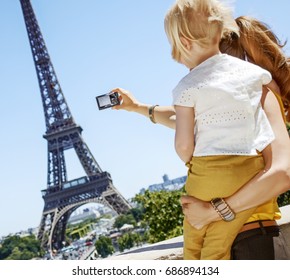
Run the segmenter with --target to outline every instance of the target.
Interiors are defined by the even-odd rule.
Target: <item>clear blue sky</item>
[[[174,0],[118,0],[104,1],[88,0],[84,1],[70,0],[33,0],[31,1],[62,89],[76,122],[84,129],[82,135],[102,169],[111,173],[114,184],[126,198],[133,197],[141,188],[162,181],[162,176],[166,173],[172,178],[186,175],[186,169],[175,153],[173,146],[173,131],[158,125],[153,125],[145,117],[122,111],[98,111],[94,96],[105,93],[117,86],[125,88],[133,92],[137,98],[147,103],[165,105],[171,104],[171,90],[187,70],[171,59],[169,45],[163,29],[163,17]],[[45,132],[44,116],[36,74],[20,5],[19,0],[0,0],[0,22],[1,32],[0,57],[1,65],[0,69],[1,85],[0,119],[1,135],[0,166],[1,173],[0,190],[0,236],[38,226],[40,221],[44,203],[40,191],[46,189],[47,175],[47,141],[41,137]],[[234,4],[234,15],[251,15],[268,23],[282,40],[290,39],[289,16],[290,4],[289,0],[236,0]],[[84,175],[73,150],[66,152],[69,180]],[[289,54],[289,45],[286,50]]]

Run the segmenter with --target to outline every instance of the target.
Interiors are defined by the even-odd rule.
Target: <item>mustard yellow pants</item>
[[[219,197],[224,198],[230,196],[234,193],[260,171],[264,168],[264,161],[262,155],[252,156],[244,156],[226,155],[224,156],[215,156],[193,157],[188,166],[189,167],[187,180],[185,186],[186,191],[188,195],[193,196],[204,201],[209,201],[214,198]],[[226,260],[230,259],[230,250],[233,242],[242,226],[254,212],[255,208],[253,208],[236,214],[236,218],[230,222],[220,221],[212,223],[198,230],[193,227],[184,218],[184,260]]]

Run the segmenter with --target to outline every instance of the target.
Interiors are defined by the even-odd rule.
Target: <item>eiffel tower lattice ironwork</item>
[[[48,165],[47,188],[41,192],[44,200],[44,207],[38,233],[38,237],[41,241],[42,247],[49,250],[62,248],[62,244],[65,239],[65,232],[68,220],[72,212],[82,205],[91,202],[97,202],[107,206],[116,211],[118,214],[127,212],[130,208],[129,204],[114,186],[109,172],[103,172],[81,136],[82,128],[75,123],[62,91],[51,61],[42,35],[30,1],[31,0],[20,0],[33,57],[40,89],[45,118],[46,128],[46,132],[43,137],[47,140],[48,146]],[[64,151],[68,149],[74,149],[85,172],[86,176],[70,181],[67,180],[67,174]]]

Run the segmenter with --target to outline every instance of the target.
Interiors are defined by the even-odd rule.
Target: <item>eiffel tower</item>
[[[48,165],[47,188],[41,192],[44,200],[44,207],[39,228],[38,237],[41,242],[41,247],[47,250],[60,249],[65,239],[65,232],[68,220],[73,211],[79,207],[87,203],[94,202],[100,203],[111,208],[119,214],[125,213],[130,209],[130,205],[117,190],[114,186],[110,174],[102,170],[92,154],[81,136],[82,128],[75,123],[62,91],[37,21],[30,0],[20,0],[25,23],[32,52],[40,89],[45,118],[46,130],[44,137],[47,141],[48,145]],[[69,181],[68,182],[64,150],[74,149],[81,164],[85,172],[86,176]]]

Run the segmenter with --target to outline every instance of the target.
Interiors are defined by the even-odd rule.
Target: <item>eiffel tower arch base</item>
[[[44,197],[45,202],[46,201],[39,228],[38,234],[38,238],[41,242],[42,248],[50,252],[54,249],[61,249],[65,240],[65,234],[68,220],[72,213],[81,206],[88,203],[99,203],[113,210],[118,214],[124,214],[128,212],[131,207],[127,201],[121,196],[113,185],[109,176],[109,173],[105,172],[95,180],[76,185],[76,182],[80,181],[83,182],[86,177],[81,178],[84,180],[77,179],[70,182],[73,187],[66,189],[62,192],[58,192],[57,199],[57,203],[52,203],[51,195],[47,194]],[[48,209],[49,205],[53,205],[56,204],[56,207]]]

